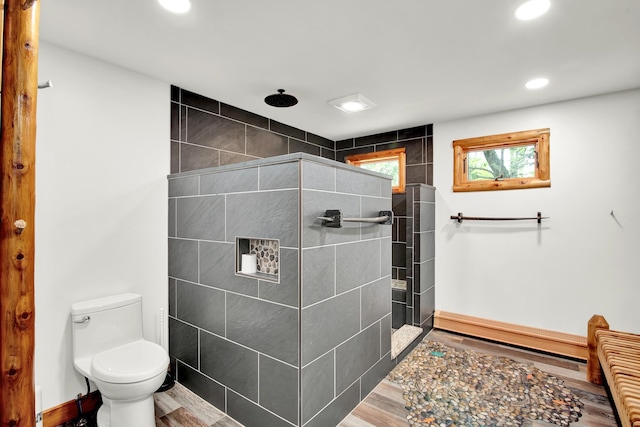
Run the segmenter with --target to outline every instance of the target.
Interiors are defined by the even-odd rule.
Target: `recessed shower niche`
[[[252,277],[271,282],[279,283],[280,279],[279,272],[280,242],[276,239],[244,238],[236,237],[236,275]]]

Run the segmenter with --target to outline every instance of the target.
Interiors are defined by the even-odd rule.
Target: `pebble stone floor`
[[[533,366],[504,357],[494,356],[471,350],[458,349],[425,339],[389,374],[388,379],[401,385],[406,408],[409,412],[408,419],[409,425],[437,427],[475,426],[522,426],[526,420],[540,420],[560,426],[566,426],[579,420],[583,403],[560,379]]]

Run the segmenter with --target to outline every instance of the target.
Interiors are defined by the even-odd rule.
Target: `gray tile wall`
[[[391,210],[391,187],[389,179],[306,159],[291,162],[253,166],[258,172],[244,168],[204,171],[200,174],[169,177],[169,313],[170,353],[177,380],[248,427],[257,426],[335,426],[370,392],[392,367],[390,356],[391,317],[391,226],[349,223],[339,230],[322,227],[318,218],[328,209],[341,209],[348,217],[377,217],[380,210]],[[280,284],[235,275],[235,241],[236,237],[278,239],[281,246]]]
[[[407,270],[407,282],[408,302],[411,306],[407,311],[407,323],[422,327],[426,331],[433,329],[433,316],[435,309],[435,272],[434,268],[435,254],[435,188],[427,185],[412,185],[407,188],[408,209],[413,211],[413,224],[407,227],[407,234],[412,233],[411,246],[407,245],[407,253],[411,254],[408,258],[408,263],[413,267]]]
[[[407,246],[407,233],[412,233],[413,219],[413,210],[408,208],[407,196],[406,192],[399,194],[393,194],[392,199],[395,221],[392,227],[392,279],[403,280],[407,281],[407,271],[413,255],[412,248]],[[392,289],[392,329],[398,329],[403,325],[407,323],[412,324],[412,322],[407,322],[408,318],[412,319],[412,315],[407,312],[411,310],[412,304],[412,298],[407,297],[408,293],[407,290],[397,289]],[[405,190],[410,192],[413,190]]]
[[[407,184],[433,184],[433,124],[360,137],[336,141],[336,160],[343,161],[347,155],[373,152],[405,147],[406,151],[406,176]],[[407,189],[405,194],[393,194],[393,210],[396,220],[393,226],[392,244],[392,279],[407,280],[407,292],[394,289],[392,297],[393,316],[392,321],[393,328],[399,328],[405,323],[414,324],[413,306],[415,301],[411,286],[413,259],[413,190]]]
[[[383,133],[336,141],[336,160],[343,162],[346,155],[360,154],[405,147],[406,151],[406,180],[407,184],[419,183],[433,185],[433,125],[429,124],[412,128],[396,130]]]
[[[391,193],[390,180],[308,161],[302,162],[302,263],[301,372],[301,426],[335,426],[360,402],[391,369],[390,349],[391,315],[391,248],[392,226],[351,223],[344,223],[342,228],[323,228],[318,217],[324,215],[325,210],[340,209],[344,217],[373,217],[379,215],[379,211],[391,209]]]
[[[249,112],[194,93],[172,85],[171,92],[171,173],[176,173],[231,164],[289,153],[302,152],[316,155],[335,160],[335,142],[322,137]],[[229,184],[237,184],[232,182],[225,182]]]
[[[299,340],[299,194],[298,161],[289,163],[219,171],[209,170],[196,175],[169,177],[170,196],[169,275],[170,355],[177,380],[213,404],[248,426],[298,426]],[[236,237],[275,239],[280,241],[280,284],[235,275]]]

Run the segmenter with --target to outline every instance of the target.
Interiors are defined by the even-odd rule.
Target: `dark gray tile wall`
[[[227,395],[227,414],[245,426],[276,427],[290,427],[292,424],[284,419],[277,416],[272,412],[264,409],[259,405],[240,394],[237,393],[232,390],[228,390]]]
[[[200,371],[204,374],[221,384],[236,391],[251,400],[258,402],[258,365],[259,353],[249,348],[237,344],[232,341],[219,336],[200,330]]]
[[[177,280],[176,289],[177,296],[175,317],[198,328],[206,330],[224,337],[226,327],[225,308],[225,292],[214,288],[199,285],[179,280]]]
[[[181,361],[195,369],[199,369],[199,354],[198,339],[199,330],[195,327],[175,318],[169,317],[169,352],[171,356]]]
[[[228,323],[226,330],[226,337],[230,340],[254,349],[262,354],[265,354],[289,364],[297,366],[298,362],[298,309],[250,297],[228,293],[226,310]]]
[[[204,175],[200,177],[200,194],[209,194],[232,193],[254,191],[258,191],[258,169],[255,168],[232,171],[225,171],[214,174]]]
[[[176,216],[178,220],[176,224],[176,237],[188,239],[198,239],[223,241],[225,235],[224,222],[219,220],[225,213],[225,198],[222,196],[211,196],[207,197],[202,197],[182,198],[176,200],[177,209]]]
[[[336,246],[319,246],[321,247],[303,249],[303,257],[305,261],[303,272],[303,281],[306,283],[314,283],[315,286],[307,288],[304,293],[302,302],[303,306],[307,306],[329,298],[335,295],[335,285]]]
[[[361,297],[362,305],[365,309],[361,316],[362,327],[366,327],[377,322],[381,319],[389,314],[389,302],[391,298],[391,289],[389,285],[389,281],[386,277],[388,274],[383,278],[361,286]]]
[[[171,223],[169,232],[170,352],[177,380],[213,404],[247,425],[297,426],[299,409],[299,215],[298,162],[217,171],[209,169],[199,174],[169,178]],[[280,283],[272,283],[235,274],[236,258],[236,237],[274,239],[280,241]]]
[[[194,93],[172,85],[171,92],[171,173],[176,173],[231,164],[289,153],[302,152],[316,155],[335,160],[335,142],[325,138],[249,112]]]
[[[405,280],[407,267],[406,263],[407,231],[407,225],[408,221],[412,221],[412,217],[408,216],[407,209],[407,197],[405,192],[401,194],[393,194],[392,198],[393,204],[393,209],[395,220],[392,230],[393,251],[392,258],[392,279]]]
[[[271,191],[264,191],[245,193],[228,194],[226,197],[227,205],[226,227],[227,241],[239,236],[257,237],[265,239],[280,239],[280,247],[298,247],[298,189],[293,190]]]
[[[380,335],[381,339],[380,354],[388,354],[391,350],[391,315],[388,315],[383,318],[380,323],[380,328],[381,330]],[[382,377],[379,378],[382,379]]]
[[[232,292],[254,297],[258,297],[259,293],[259,282],[255,279],[235,275],[235,243],[229,242],[221,242],[199,241],[199,248],[199,283],[205,285]],[[174,256],[171,250],[169,251],[170,259]],[[250,237],[260,237],[258,236],[247,236]],[[170,250],[171,248],[171,238],[170,240]]]
[[[180,378],[180,383],[189,389],[193,391],[216,407],[225,407],[225,388],[220,384],[211,380],[196,370],[182,363],[178,362],[177,373]]]
[[[297,367],[291,366],[264,355],[260,355],[259,364],[260,368],[259,385],[259,401],[260,405],[277,414],[279,414],[287,420],[294,424],[298,423],[298,405],[291,405],[291,402],[297,402],[298,394],[298,379],[299,371]]]
[[[302,377],[301,392],[302,426],[336,426],[391,369],[390,348],[391,324],[391,251],[392,226],[351,223],[344,223],[342,228],[324,228],[318,218],[328,209],[340,209],[344,217],[377,217],[380,211],[392,209],[390,179],[362,174],[353,170],[304,161],[302,165],[302,272],[301,355]]]
[[[345,157],[352,154],[360,154],[404,147],[406,151],[406,176],[407,184],[433,184],[433,124],[421,126],[343,140],[336,142],[336,160],[344,161]],[[393,226],[392,267],[392,279],[411,281],[414,254],[413,247],[413,207],[412,190],[407,189],[405,194],[393,194],[393,210],[396,220]],[[406,292],[396,292],[393,299],[393,311],[392,325],[395,330],[406,323],[413,324],[413,306],[414,300],[410,282],[406,284],[408,288]],[[418,221],[415,227],[420,227]]]
[[[302,248],[317,247],[332,244],[346,243],[360,240],[360,235],[361,229],[359,225],[347,224],[341,229],[323,227],[318,219],[319,211],[321,216],[329,209],[340,209],[344,217],[359,217],[360,213],[360,196],[352,194],[347,194],[323,191],[317,191],[311,189],[303,188],[303,209],[302,227],[304,228]]]
[[[302,423],[306,423],[313,416],[319,413],[321,409],[331,402],[334,398],[335,393],[334,384],[335,360],[333,351],[330,351],[305,366],[302,370],[302,412],[303,416]]]
[[[381,359],[380,352],[380,324],[376,323],[363,330],[337,347],[335,351],[336,365],[336,393],[339,394],[346,390],[350,385],[359,380],[362,375],[376,364]]]
[[[407,205],[407,209],[412,211],[413,222],[411,226],[407,225],[407,234],[412,233],[411,246],[407,242],[408,263],[413,267],[407,270],[407,303],[411,308],[407,310],[407,323],[422,327],[426,331],[433,328],[433,317],[435,309],[435,223],[435,188],[427,185],[412,185],[407,187],[407,200],[411,199],[411,205]]]
[[[381,267],[380,263],[381,251],[380,239],[374,239],[348,243],[336,246],[336,293],[340,294],[376,280],[381,276]],[[353,267],[358,265],[358,269]]]
[[[356,381],[346,390],[341,394],[337,396],[321,411],[313,418],[304,424],[305,427],[322,427],[337,426],[344,417],[356,407],[363,398],[360,392],[360,381]]]
[[[377,216],[379,211],[391,209],[391,188],[389,179],[308,159],[246,166],[218,171],[210,169],[194,175],[169,177],[169,307],[170,355],[177,380],[247,426],[334,426],[351,411],[392,368],[390,356],[391,318],[391,226],[350,223],[339,229],[322,228],[319,218],[328,209],[341,209],[346,216]],[[280,284],[235,275],[236,237],[275,239],[280,241]],[[207,107],[205,98],[194,100]]]
[[[406,174],[407,184],[419,183],[433,185],[433,124],[420,126],[372,135],[336,141],[336,160],[344,162],[345,156],[353,154],[360,154],[405,147],[406,151]]]
[[[168,243],[169,257],[169,276],[179,279],[183,279],[188,281],[197,282],[198,278],[198,242],[193,240],[186,240],[171,238]]]
[[[392,289],[392,329],[399,329],[403,325],[407,323],[407,291],[404,289]]]
[[[413,226],[413,209],[408,209],[407,192],[413,192],[407,187],[406,192],[392,195],[393,210],[395,219],[392,230],[392,279],[406,281],[408,268],[407,264],[411,262],[413,255],[411,247],[407,248],[407,235],[409,228]],[[408,314],[412,309],[412,301],[408,296],[408,289],[402,290],[394,288],[392,296],[392,329],[398,329],[406,323],[413,324],[412,322],[407,322],[407,318],[412,318],[412,314]]]
[[[349,292],[337,295],[303,309],[302,324],[302,362],[303,366],[335,348],[340,344],[360,331],[360,289],[356,289]],[[305,285],[303,281],[303,294]],[[307,284],[307,288],[313,285]]]

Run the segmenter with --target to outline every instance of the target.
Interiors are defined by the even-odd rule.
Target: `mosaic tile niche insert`
[[[278,275],[279,253],[279,244],[277,240],[255,239],[250,239],[250,254],[256,254],[257,267],[257,271],[266,274]]]
[[[275,239],[241,238],[236,238],[237,250],[236,274],[254,277],[258,277],[262,280],[266,280],[279,283],[279,240]],[[245,254],[255,255],[255,273],[246,274],[242,269],[242,259]]]

